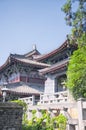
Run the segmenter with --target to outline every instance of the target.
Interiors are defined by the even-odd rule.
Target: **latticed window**
[[[60,76],[57,80],[58,86],[58,91],[61,91],[66,90],[65,83],[66,79],[66,75],[64,75]]]

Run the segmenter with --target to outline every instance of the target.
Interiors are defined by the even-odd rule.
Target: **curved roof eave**
[[[33,50],[29,52],[25,54],[24,53],[24,57],[29,57],[35,55],[35,54],[40,55],[40,52],[37,50]]]
[[[14,61],[23,63],[31,65],[38,66],[43,68],[51,66],[48,64],[42,63],[35,61],[30,60],[23,58],[15,57],[15,55],[11,54],[10,55],[4,64],[0,67],[0,71],[1,71],[14,60]]]
[[[37,61],[39,61],[49,57],[50,56],[54,55],[54,54],[58,53],[64,48],[67,46],[67,39],[60,47],[54,50],[47,54],[41,56],[41,55],[38,57],[34,59]]]
[[[35,61],[23,58],[15,58],[13,57],[15,61],[23,63],[30,65],[38,66],[43,67],[49,67],[51,65],[43,63],[42,63]]]
[[[9,56],[6,61],[1,67],[0,65],[0,71],[5,68],[9,63],[10,65],[10,56]]]
[[[61,69],[62,68],[66,67],[68,65],[68,61],[70,60],[64,60],[63,62],[59,64],[57,63],[50,67],[40,70],[40,73],[45,74],[54,72]]]

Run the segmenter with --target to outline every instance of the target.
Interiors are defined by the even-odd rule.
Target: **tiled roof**
[[[43,57],[47,55],[48,53],[47,54],[35,55],[33,55],[33,59],[36,60]]]
[[[41,54],[40,53],[38,50],[34,50],[29,52],[25,54],[24,53],[24,57],[28,57],[29,59],[30,56],[37,55],[37,56]]]
[[[56,49],[52,51],[49,53],[42,55],[36,56],[33,58],[37,61],[41,61],[40,62],[43,60],[48,59],[48,58],[60,53],[66,48],[69,47],[71,48],[72,47],[76,49],[77,49],[77,44],[68,44],[67,39],[65,42]]]
[[[50,65],[43,63],[38,62],[36,61],[30,60],[26,58],[17,58],[16,56],[15,60],[17,60],[21,62],[27,63],[33,65],[37,65],[46,67],[50,66]]]
[[[48,58],[48,57],[60,52],[60,51],[66,47],[67,47],[67,41],[65,41],[61,46],[54,50],[49,53],[45,54],[46,55],[41,55],[37,57],[34,57],[35,60],[40,61],[46,58]]]
[[[62,68],[63,67],[67,66],[69,60],[67,59],[62,61],[61,61],[49,67],[39,70],[40,73],[44,74],[53,72]]]
[[[42,92],[38,90],[28,84],[20,82],[19,83],[15,83],[9,84],[7,86],[8,91],[11,92],[23,94],[38,94],[38,95]]]
[[[31,60],[28,59],[23,57],[24,56],[14,55],[16,54],[11,54],[8,58],[6,62],[1,66],[0,65],[0,70],[5,69],[3,68],[11,63],[11,61],[15,61],[27,64],[28,65],[32,65],[43,68],[48,67],[51,65],[47,64],[35,61]]]

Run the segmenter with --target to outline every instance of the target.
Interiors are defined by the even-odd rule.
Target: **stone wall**
[[[0,103],[0,130],[22,130],[22,125],[21,127],[22,121],[22,114],[23,112],[22,107],[15,103],[10,103],[4,102],[6,103]]]

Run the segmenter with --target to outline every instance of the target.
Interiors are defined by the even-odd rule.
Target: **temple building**
[[[60,47],[56,49],[49,53],[45,54],[42,55],[36,48],[36,46],[33,46],[33,50],[23,55],[15,54],[10,54],[8,58],[4,64],[0,67],[0,85],[2,89],[5,86],[7,89],[8,97],[14,98],[35,96],[35,98],[40,99],[40,94],[43,93],[53,93],[65,90],[66,88],[63,87],[62,83],[66,78],[66,73],[68,61],[70,56],[76,48],[77,48],[75,44],[70,46],[66,40]]]
[[[75,101],[64,84],[67,78],[66,72],[67,72],[68,65],[70,57],[77,48],[77,44],[71,44],[66,40],[61,46],[54,50],[49,53],[43,55],[37,50],[36,46],[33,46],[33,50],[23,55],[15,54],[10,54],[6,61],[0,68],[0,91],[1,89],[0,98],[1,102],[3,97],[3,102],[6,101],[15,99],[19,99],[25,101],[28,105],[27,115],[29,120],[32,118],[32,110],[36,110],[37,111],[36,115],[39,119],[41,116],[41,110],[45,110],[50,113],[51,118],[61,113],[67,118],[67,130],[86,130],[86,99],[80,99],[77,101]]]
[[[67,77],[66,73],[67,71],[69,61],[70,57],[77,48],[77,44],[69,44],[68,40],[66,40],[62,45],[49,53],[43,55],[37,50],[36,46],[33,46],[33,50],[23,55],[15,54],[10,54],[8,58],[4,64],[0,67],[0,89],[2,93],[0,93],[0,96],[3,97],[3,101],[7,100],[19,99],[25,101],[28,105],[27,115],[29,120],[32,118],[32,110],[36,110],[36,115],[39,119],[42,115],[41,114],[41,110],[45,110],[50,113],[51,118],[61,113],[67,118],[67,125],[66,123],[67,130],[86,130],[86,99],[82,99],[82,98],[76,101],[74,100],[72,96],[69,92],[64,83],[66,81]],[[1,97],[0,100],[2,100]]]

